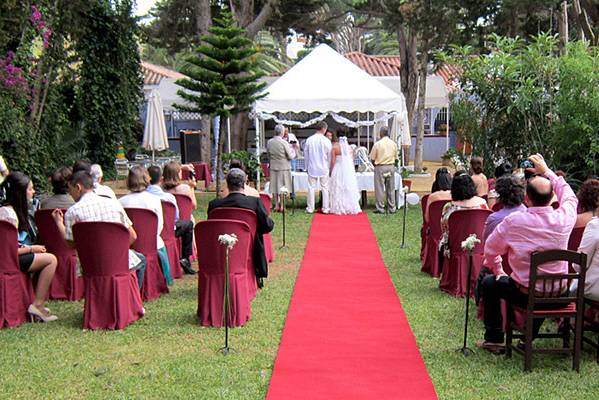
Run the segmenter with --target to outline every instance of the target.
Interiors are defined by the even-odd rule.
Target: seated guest
[[[236,168],[243,170],[246,174],[246,182],[244,186],[244,193],[246,196],[255,197],[260,197],[259,193],[256,189],[252,187],[247,184],[247,173],[241,160],[237,159],[232,159],[229,164],[229,169]],[[228,189],[225,188],[223,191],[225,198],[228,194]]]
[[[431,190],[431,194],[436,192],[440,190],[447,190],[445,189],[439,189],[439,183],[440,175],[449,175],[451,176],[447,168],[443,167],[442,167],[438,169],[437,170],[435,174],[435,179],[432,185]]]
[[[579,209],[580,213],[577,217],[575,228],[586,226],[591,219],[599,215],[599,180],[595,179],[587,179],[581,186],[577,194],[577,196],[579,203]]]
[[[441,225],[443,233],[442,243],[447,243],[448,221],[452,213],[456,211],[468,209],[488,209],[487,205],[484,199],[476,195],[476,191],[473,180],[470,176],[465,173],[458,175],[454,175],[451,185],[451,201],[444,206],[441,221]]]
[[[226,177],[227,186],[229,193],[227,197],[217,199],[210,201],[208,208],[208,215],[214,208],[225,207],[235,207],[249,209],[255,212],[257,217],[257,231],[255,235],[253,261],[258,281],[258,286],[262,288],[262,278],[266,278],[268,273],[268,268],[263,239],[263,234],[271,232],[274,227],[274,221],[268,216],[267,212],[259,198],[244,195],[244,189],[246,178],[246,174],[240,169],[234,168],[229,171]]]
[[[45,322],[57,320],[56,316],[51,314],[49,309],[44,307],[57,265],[57,259],[53,254],[47,253],[44,246],[34,244],[37,238],[37,230],[34,220],[29,213],[29,204],[32,200],[35,192],[32,181],[24,174],[20,172],[13,172],[7,176],[0,187],[5,194],[5,203],[0,209],[0,220],[11,222],[17,228],[19,245],[18,252],[20,269],[23,273],[30,274],[39,273],[33,302],[28,309],[28,314]]]
[[[161,185],[163,179],[160,167],[156,166],[151,166],[148,168],[148,172],[150,179],[150,184],[147,188],[146,191],[162,200],[172,203],[175,207],[175,236],[181,238],[182,244],[182,257],[180,260],[180,265],[186,274],[195,274],[196,272],[192,267],[189,258],[193,251],[193,221],[189,220],[179,220],[179,211],[176,199],[173,194],[164,192]]]
[[[137,235],[128,216],[119,202],[115,200],[100,196],[93,192],[93,181],[91,175],[84,170],[80,170],[72,175],[68,184],[69,192],[76,203],[68,209],[64,216],[60,209],[55,209],[52,215],[60,232],[70,246],[74,247],[73,225],[78,222],[113,222],[122,224],[129,230],[130,245],[136,240]],[[143,283],[143,279],[145,271],[145,257],[140,253],[130,250],[130,264],[134,264],[140,290]]]
[[[488,182],[486,177],[483,172],[483,159],[480,157],[472,157],[470,163],[471,171],[472,175],[471,176],[475,186],[477,195],[481,197],[488,194]]]
[[[594,215],[586,225],[580,245],[577,251],[587,254],[587,259],[584,296],[593,300],[599,301],[599,217]],[[575,291],[576,287],[576,283],[575,281],[571,290]],[[574,264],[574,268],[579,272],[579,266]]]
[[[576,221],[577,198],[569,185],[548,168],[542,156],[537,154],[529,157],[535,167],[529,170],[534,174],[527,183],[526,193],[531,206],[524,211],[513,213],[502,220],[486,240],[484,249],[485,263],[495,273],[483,279],[481,286],[481,292],[485,307],[484,321],[485,327],[484,341],[478,342],[478,346],[495,353],[504,352],[504,334],[500,299],[520,307],[526,307],[528,299],[530,263],[531,253],[549,249],[566,249],[571,231]],[[543,265],[543,272],[550,274],[568,273],[568,263],[558,262]],[[512,270],[511,276],[507,276],[502,267],[502,257],[506,253]],[[560,203],[560,207],[554,210],[550,205],[554,190]],[[534,320],[533,333],[537,335],[543,320]],[[543,292],[542,283],[535,289]]]
[[[427,223],[429,219],[429,205],[435,201],[442,200],[451,200],[451,194],[452,176],[446,168],[439,168],[436,173],[436,178],[433,184],[433,192],[429,195],[426,209],[424,218]]]
[[[72,167],[72,173],[75,174],[75,173],[80,171],[84,171],[90,174],[91,174],[91,168],[92,164],[87,160],[81,159],[76,161],[75,161]]]
[[[102,184],[103,176],[103,172],[101,166],[97,164],[93,164],[90,168],[92,178],[94,182],[94,189],[93,187],[94,192],[100,196],[107,197],[107,198],[116,199],[116,196],[113,190],[108,186]]]
[[[484,235],[484,239],[486,240],[500,222],[509,215],[515,212],[522,211],[526,211],[526,206],[523,204],[525,195],[525,185],[522,179],[513,175],[506,175],[498,179],[496,183],[495,189],[497,192],[499,201],[505,206],[502,209],[490,215],[489,216],[486,221]]]
[[[42,200],[40,204],[40,208],[45,209],[61,208],[66,209],[73,205],[75,203],[71,196],[68,193],[68,187],[67,183],[72,171],[70,167],[61,167],[54,171],[50,178],[52,187],[53,195]]]
[[[494,175],[494,179],[488,179],[489,186],[488,201],[488,205],[491,209],[496,202],[498,196],[495,187],[497,180],[501,177],[505,175],[512,175],[512,165],[508,162],[504,162],[499,165],[495,168]]]
[[[197,208],[197,202],[193,188],[188,184],[182,182],[182,166],[178,162],[172,161],[164,165],[162,186],[164,191],[173,194],[181,194],[186,195],[192,200],[193,209]]]
[[[134,166],[129,170],[129,174],[127,180],[127,187],[131,193],[120,198],[119,201],[124,208],[141,208],[150,210],[154,212],[158,218],[157,223],[157,252],[163,272],[167,284],[172,284],[172,279],[168,255],[161,233],[163,228],[163,218],[162,207],[160,198],[146,191],[150,183],[150,178],[146,169],[140,166]]]

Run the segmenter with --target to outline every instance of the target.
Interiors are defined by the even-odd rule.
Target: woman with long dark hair
[[[53,321],[57,319],[45,306],[47,296],[57,265],[57,259],[53,254],[47,253],[44,246],[36,245],[37,231],[33,218],[29,215],[29,205],[33,199],[34,191],[33,184],[28,176],[20,172],[12,172],[6,178],[0,187],[4,191],[5,201],[0,210],[0,219],[11,223],[18,229],[18,239],[19,247],[18,251],[20,268],[23,273],[39,273],[37,285],[35,292],[35,299],[28,309],[28,313],[34,318],[47,322]]]

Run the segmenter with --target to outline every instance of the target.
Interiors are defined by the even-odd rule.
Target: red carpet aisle
[[[377,399],[437,399],[435,391],[420,354],[402,308],[384,264],[366,214],[355,216],[334,216],[317,214],[314,218],[308,243],[291,302],[268,393],[267,400],[314,399]]]

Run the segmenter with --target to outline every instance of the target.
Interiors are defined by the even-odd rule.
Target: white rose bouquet
[[[477,244],[481,243],[482,242],[478,239],[476,234],[471,234],[466,240],[462,241],[461,246],[462,249],[465,250],[472,251],[473,249],[476,245]]]

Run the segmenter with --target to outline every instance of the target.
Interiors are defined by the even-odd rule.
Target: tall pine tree
[[[190,78],[178,80],[177,84],[188,90],[179,90],[177,94],[191,104],[185,105],[176,105],[180,109],[220,117],[220,126],[216,162],[216,186],[217,196],[220,196],[220,178],[219,173],[222,169],[222,157],[226,127],[226,121],[229,116],[248,111],[253,103],[260,97],[259,92],[267,85],[256,81],[263,75],[257,67],[255,55],[258,51],[252,46],[253,42],[244,35],[245,30],[236,26],[229,10],[224,10],[220,18],[215,18],[213,25],[209,30],[209,34],[201,37],[201,44],[187,60],[187,64],[180,71]]]

